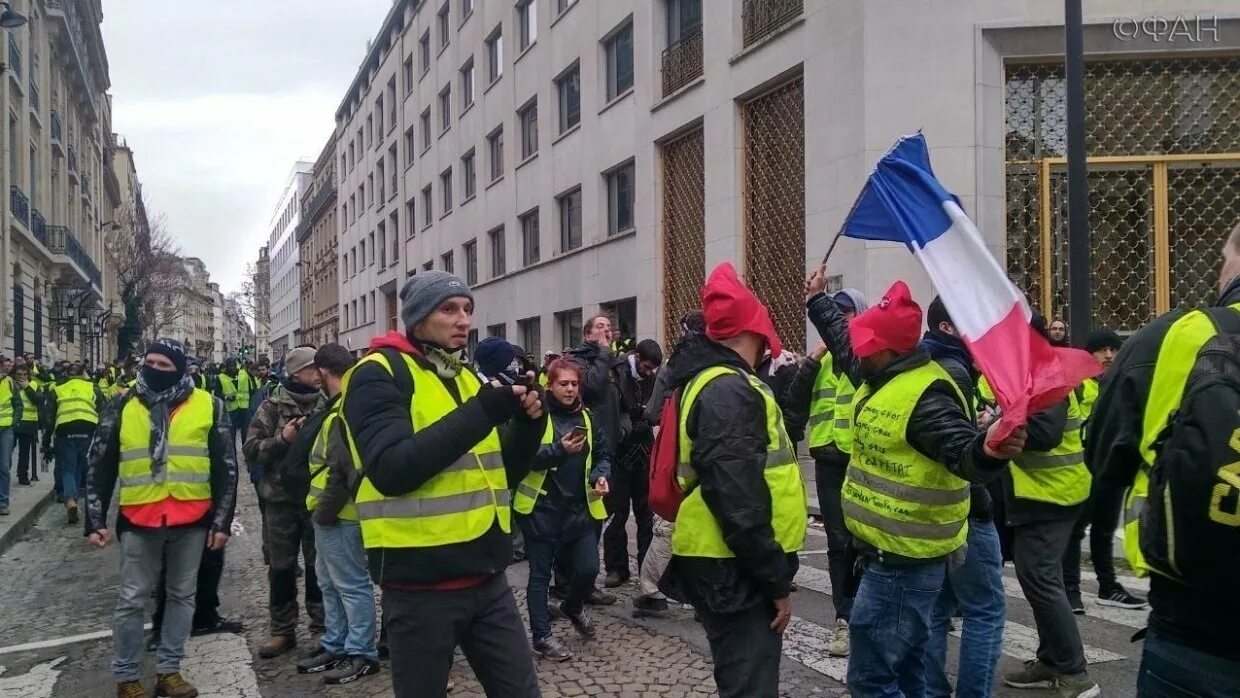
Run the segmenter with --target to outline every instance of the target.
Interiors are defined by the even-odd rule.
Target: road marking
[[[6,677],[0,676],[0,696],[20,696],[24,698],[51,698],[57,679],[62,672],[55,668],[68,658],[63,656],[34,666],[25,674]],[[0,665],[0,675],[5,673],[6,667]]]
[[[1146,627],[1149,609],[1136,610],[1098,605],[1098,596],[1082,592],[1081,596],[1085,607],[1087,617],[1093,617],[1131,628],[1138,629]],[[1006,596],[1027,600],[1018,580],[1005,575],[1003,579]]]
[[[70,644],[107,638],[112,635],[112,631],[110,629],[61,638],[33,642],[0,648],[0,654],[5,654],[33,650],[45,649]],[[149,631],[152,626],[149,622],[142,628]]]
[[[200,698],[261,698],[257,677],[252,667],[253,655],[244,638],[234,634],[215,634],[190,638],[186,648],[186,654],[180,668],[185,677],[198,688]]]
[[[848,659],[829,657],[826,649],[833,631],[794,615],[785,631],[783,642],[783,654],[813,670],[825,675],[841,683],[847,683],[847,673]]]

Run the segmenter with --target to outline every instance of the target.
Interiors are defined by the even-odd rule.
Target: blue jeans
[[[87,453],[90,441],[90,435],[84,434],[76,434],[67,436],[55,435],[54,440],[54,449],[60,493],[65,500],[77,498],[79,487],[82,483],[87,463]]]
[[[335,655],[358,656],[377,661],[378,655],[375,639],[376,625],[376,607],[360,527],[357,522],[342,520],[332,527],[314,524],[316,552],[315,565],[318,583],[322,593],[326,631],[320,639],[321,648]]]
[[[967,557],[961,566],[948,572],[947,579],[935,605],[924,659],[927,688],[926,695],[933,698],[950,698],[953,692],[945,671],[947,636],[952,616],[957,609],[964,620],[955,695],[959,698],[989,698],[992,692],[998,659],[1001,654],[1006,605],[1002,568],[1002,556],[999,535],[993,523],[970,520],[969,524]]]
[[[0,507],[8,507],[10,503],[10,490],[11,470],[15,439],[14,431],[11,427],[0,428]]]
[[[930,634],[931,615],[946,577],[947,562],[900,565],[871,562],[864,568],[853,606],[850,624],[851,653],[848,664],[848,687],[852,695],[868,698],[923,698],[926,694],[924,655]]]
[[[1143,654],[1137,677],[1137,694],[1143,698],[1222,698],[1240,695],[1240,662],[1214,656],[1186,646],[1164,640],[1151,629],[1145,637]]]
[[[546,538],[531,536],[528,529],[525,533],[525,544],[529,570],[527,601],[532,639],[538,640],[550,637],[552,632],[548,609],[548,598],[553,564],[563,564],[570,577],[568,597],[562,606],[566,613],[575,613],[581,610],[592,589],[599,569],[598,537],[596,531],[592,530],[572,541],[557,541]]]

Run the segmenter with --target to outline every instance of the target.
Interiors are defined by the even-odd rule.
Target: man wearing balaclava
[[[160,338],[148,347],[145,362],[129,393],[105,405],[89,451],[86,490],[85,530],[91,544],[102,549],[112,538],[107,518],[113,489],[119,484],[119,511],[116,526],[120,550],[119,597],[113,617],[113,670],[117,683],[117,696],[132,698],[148,695],[141,683],[144,644],[143,625],[147,601],[163,570],[166,578],[166,609],[155,659],[157,695],[184,698],[197,695],[197,690],[181,676],[180,667],[193,620],[197,578],[204,547],[221,552],[229,537],[235,504],[237,471],[230,424],[222,401],[195,387],[186,372],[186,351],[178,341]]]

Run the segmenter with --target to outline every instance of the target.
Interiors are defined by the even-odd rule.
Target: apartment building
[[[247,321],[245,313],[243,309],[235,298],[224,297],[223,302],[223,340],[220,349],[221,353],[213,360],[220,362],[239,354],[249,358],[255,358],[255,332]]]
[[[1066,260],[1062,5],[1005,0],[986,3],[798,0],[617,0],[601,3],[573,0],[399,0],[392,6],[335,115],[339,190],[341,335],[354,350],[398,321],[397,289],[408,275],[430,268],[451,270],[475,289],[477,334],[504,336],[532,353],[578,342],[583,318],[608,311],[625,333],[668,340],[681,313],[699,306],[698,292],[707,269],[731,260],[770,306],[779,331],[791,348],[808,345],[801,290],[807,268],[818,265],[873,165],[899,136],[922,129],[928,137],[937,175],[955,191],[1013,277],[1048,314],[1065,313]],[[1087,90],[1096,323],[1128,331],[1171,306],[1208,301],[1217,248],[1240,216],[1240,136],[1227,115],[1240,99],[1240,18],[1209,2],[1152,0],[1135,3],[1091,3],[1086,18]],[[828,266],[832,285],[857,287],[876,298],[894,279],[906,279],[925,303],[934,291],[915,260],[900,246],[843,240]],[[1139,30],[1147,16],[1182,28],[1177,42]]]
[[[254,276],[252,280],[252,286],[254,313],[255,350],[257,355],[270,358],[271,354],[270,342],[271,338],[271,263],[268,246],[263,246],[260,250],[254,269]]]
[[[300,203],[310,185],[313,162],[298,160],[287,180],[272,219],[268,247],[272,254],[270,262],[270,349],[273,361],[277,361],[290,349],[297,345],[301,321],[301,308],[300,282],[301,276],[299,249],[296,234],[301,212]]]
[[[334,132],[316,160],[312,174],[312,183],[302,198],[300,220],[296,234],[302,268],[300,287],[301,332],[299,342],[319,346],[337,341],[339,331],[338,240],[336,201],[335,137]]]
[[[61,358],[96,361],[102,353],[102,337],[106,336],[104,270],[103,223],[111,222],[120,198],[119,184],[110,166],[111,135],[108,66],[100,30],[101,1],[14,0],[11,7],[26,17],[26,24],[0,33],[5,68],[0,79],[0,101],[4,116],[4,163],[0,170],[0,185],[10,195],[0,198],[0,220],[4,220],[0,260],[0,327],[5,353],[35,352],[44,362]]]

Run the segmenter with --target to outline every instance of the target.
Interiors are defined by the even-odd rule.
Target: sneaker
[[[591,621],[586,613],[584,608],[575,613],[565,613],[569,621],[580,634],[585,638],[592,639],[596,637],[597,632]]]
[[[596,589],[593,589],[585,602],[589,605],[612,605],[616,603],[617,597],[613,594]]]
[[[345,659],[343,655],[338,655],[327,651],[321,647],[319,647],[311,653],[305,656],[297,662],[297,672],[300,674],[306,674],[321,673],[333,668]]]
[[[548,611],[549,617],[553,620],[568,620],[567,616],[563,610],[562,606],[563,602],[556,601],[548,603]]]
[[[1079,590],[1071,590],[1071,589],[1066,592],[1072,612],[1076,615],[1085,615],[1085,609],[1081,594]]]
[[[573,659],[573,654],[561,643],[553,637],[542,638],[533,641],[533,650],[536,655],[554,662],[565,662]]]
[[[1036,660],[1027,660],[1021,670],[1005,675],[1004,684],[1010,687],[1023,689],[1042,688],[1050,688],[1062,677],[1051,668]]]
[[[199,694],[198,690],[184,679],[179,672],[164,674],[157,674],[157,679],[154,696],[172,698],[196,698]]]
[[[1088,677],[1088,674],[1083,673],[1077,676],[1058,676],[1052,684],[1055,694],[1061,698],[1096,698],[1101,696],[1101,690],[1098,684]]]
[[[140,681],[130,681],[117,684],[117,698],[149,698],[145,690]]]
[[[850,653],[850,644],[849,625],[846,619],[840,618],[836,620],[835,627],[827,646],[827,655],[831,657],[848,657]]]
[[[260,658],[269,659],[277,657],[297,647],[295,637],[277,636],[273,636],[259,649],[258,653]]]
[[[195,627],[191,630],[191,635],[196,636],[219,633],[241,633],[244,629],[243,624],[239,621],[229,620],[220,616],[213,624]]]
[[[1117,587],[1107,593],[1099,593],[1098,605],[1115,607],[1134,610],[1141,610],[1147,607],[1147,600],[1133,595],[1128,592],[1122,587]]]
[[[633,598],[632,603],[634,609],[632,613],[634,618],[651,617],[665,617],[669,611],[669,604],[667,599],[644,596]]]
[[[617,571],[611,571],[606,574],[604,582],[604,587],[609,588],[616,588],[625,584],[628,580],[628,575]]]
[[[369,675],[377,674],[380,670],[380,665],[378,661],[368,659],[358,656],[351,656],[342,660],[333,668],[324,674],[324,682],[329,685],[335,685],[346,684]]]
[[[5,516],[10,515],[10,510],[8,506],[0,506],[0,516]]]

